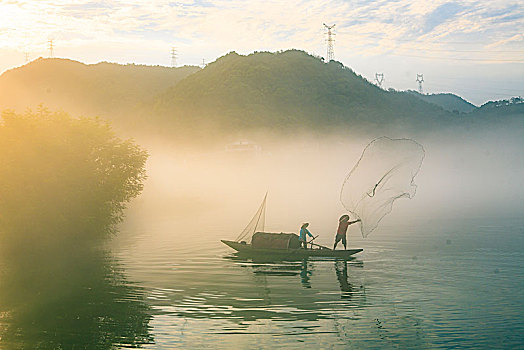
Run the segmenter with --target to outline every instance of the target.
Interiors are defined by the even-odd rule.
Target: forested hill
[[[524,120],[522,104],[498,102],[478,108],[469,113],[454,113],[442,104],[453,100],[463,107],[471,108],[467,102],[454,95],[441,97],[446,101],[425,101],[427,96],[410,92],[384,91],[340,63],[333,61],[326,63],[322,59],[297,50],[273,53],[261,52],[245,56],[230,53],[209,64],[203,69],[191,66],[175,68],[104,63],[89,65],[66,59],[39,59],[21,67],[6,72],[0,76],[0,110],[11,108],[20,112],[42,103],[51,109],[62,109],[74,115],[99,116],[112,120],[115,126],[126,129],[134,136],[138,131],[161,133],[172,139],[181,137],[192,140],[198,135],[206,139],[215,136],[242,135],[250,131],[268,131],[289,135],[299,131],[331,132],[335,130],[404,136],[412,132],[424,132],[459,126],[470,129],[478,125],[503,124],[505,120]]]
[[[469,113],[475,110],[477,107],[471,103],[458,96],[454,94],[449,93],[427,94],[421,94],[415,91],[410,90],[409,92],[413,94],[423,100],[427,102],[435,104],[439,106],[448,111],[458,113]]]
[[[358,130],[368,130],[376,128],[389,128],[428,129],[451,122],[455,116],[436,105],[428,103],[409,93],[384,91],[340,63],[333,61],[327,63],[302,51],[291,50],[277,53],[260,52],[245,56],[231,53],[210,64],[204,69],[185,78],[161,96],[156,104],[156,111],[180,125],[188,124],[205,127],[211,124],[230,130],[261,127],[318,129],[347,127]]]
[[[178,68],[171,68],[158,66],[124,65],[104,62],[92,65],[87,65],[73,60],[53,58],[49,59],[40,58],[21,67],[10,70],[0,76],[0,109],[10,108],[20,111],[43,104],[52,109],[61,109],[76,115],[100,115],[106,118],[112,118],[116,115],[132,114],[138,104],[148,103],[151,98],[201,68],[189,66]]]

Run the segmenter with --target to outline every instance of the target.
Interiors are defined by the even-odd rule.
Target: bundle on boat
[[[253,248],[258,249],[296,249],[300,248],[300,243],[298,235],[291,233],[277,233],[257,232],[253,234],[251,242]]]

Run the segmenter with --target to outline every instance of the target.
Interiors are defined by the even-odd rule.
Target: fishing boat
[[[220,241],[238,252],[238,254],[256,257],[274,257],[282,259],[299,259],[311,257],[333,258],[348,259],[353,255],[364,250],[361,249],[334,250],[318,244],[313,243],[314,237],[308,244],[308,249],[302,248],[297,234],[293,233],[280,233],[264,232],[265,220],[265,213],[267,192],[261,205],[252,219],[246,227],[234,241],[228,240],[222,240]]]

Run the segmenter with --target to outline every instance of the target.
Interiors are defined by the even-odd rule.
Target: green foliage
[[[116,224],[121,221],[126,203],[141,192],[145,176],[145,162],[148,154],[130,140],[120,140],[106,123],[99,119],[73,118],[64,113],[52,113],[42,107],[36,112],[27,111],[24,115],[4,111],[0,125],[0,238],[6,240],[45,238],[41,243],[56,244],[68,236],[75,239],[99,237],[114,230]]]
[[[204,69],[185,78],[159,98],[156,106],[158,113],[172,120],[179,128],[197,130],[209,134],[209,129],[227,132],[265,128],[277,129],[282,131],[347,129],[366,130],[386,129],[392,127],[429,128],[450,119],[453,115],[435,105],[422,101],[411,94],[383,91],[339,62],[333,61],[327,63],[318,58],[296,49],[277,53],[261,52],[245,56],[231,53],[210,64]]]
[[[522,132],[524,129],[524,106],[523,99],[519,97],[514,97],[508,100],[492,101],[486,103],[468,115],[469,119],[477,124],[490,125],[504,125],[509,129]]]

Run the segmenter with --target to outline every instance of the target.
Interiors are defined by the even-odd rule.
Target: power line
[[[327,30],[327,62],[329,62],[334,59],[334,49],[333,45],[334,41],[333,36],[335,35],[332,31],[336,24],[329,26],[324,23],[323,25]]]
[[[507,88],[509,82],[511,84],[517,84],[521,82],[512,81],[508,81],[504,80],[504,82],[492,82],[489,83],[490,88],[502,91],[506,91],[515,92],[520,91],[523,89],[513,88]],[[464,78],[451,78],[439,76],[439,80],[456,81],[464,82]],[[479,81],[478,79],[477,82],[471,81],[474,79],[468,78],[468,81],[476,87],[470,89],[478,89]],[[501,87],[500,88],[500,84],[503,84],[503,87]],[[450,84],[456,85],[456,83],[452,83]],[[497,83],[499,84],[499,86],[496,86]],[[483,80],[481,83],[485,83]],[[446,82],[443,84],[447,84]]]
[[[436,52],[453,54],[454,53],[472,53],[495,54],[520,53],[524,54],[524,50],[498,50],[494,51],[484,50],[465,50],[437,49],[427,48],[421,49],[417,46],[412,48],[403,46],[391,48],[384,48],[384,52],[379,55],[390,55],[404,57],[410,57],[428,59],[441,60],[464,61],[493,62],[524,62],[524,60],[519,58],[514,59],[504,58],[483,58],[461,57],[448,57],[438,56],[418,55],[403,53],[397,51],[414,50],[421,52]],[[426,43],[419,41],[410,41],[413,43]],[[394,38],[389,40],[395,40]]]
[[[522,91],[515,89],[508,89],[496,88],[496,90],[501,91],[508,91],[505,93],[500,93],[494,92],[490,89],[486,89],[472,88],[465,86],[450,85],[435,83],[432,82],[431,86],[437,87],[441,89],[458,90],[467,90],[469,94],[486,94],[502,96],[514,95],[518,95],[522,93]]]
[[[403,39],[395,38],[389,38],[377,35],[364,33],[359,33],[339,31],[338,34],[345,34],[353,36],[366,37],[382,40],[396,41],[401,42],[411,42],[419,44],[424,43],[428,43],[428,41],[431,43],[446,44],[469,45],[473,45],[484,44],[485,46],[486,42],[484,41],[451,41],[429,40]],[[522,53],[522,50],[517,51]]]
[[[520,59],[521,60],[503,59],[494,59],[468,58],[446,57],[429,56],[417,55],[400,54],[394,53],[389,53],[389,55],[395,56],[406,57],[410,57],[428,59],[443,60],[466,61],[490,62],[513,62],[517,63],[520,62],[524,62],[524,60]]]
[[[439,76],[439,79],[450,80],[459,81],[463,81],[463,78],[454,76],[453,77],[449,76]],[[504,79],[504,84],[511,83],[522,83],[522,80],[512,80]],[[485,79],[484,78],[476,77],[471,77],[467,79],[470,81],[474,80],[479,81],[485,81]]]
[[[486,50],[488,49],[480,50],[466,50],[448,49],[444,49],[424,48],[423,51],[439,52],[452,53],[474,53],[495,54],[518,53],[524,54],[524,50]],[[408,47],[404,46],[406,45],[396,47],[393,49],[398,50],[411,50],[415,49],[420,50],[420,43],[412,42],[417,45],[415,45]],[[428,44],[433,44],[432,42]]]
[[[461,53],[513,53],[523,53],[524,55],[524,50],[465,50],[437,49],[426,48],[422,49],[425,51],[438,52]],[[413,48],[402,47],[399,47],[395,49],[399,49],[410,50]]]

